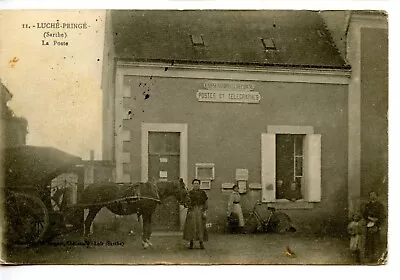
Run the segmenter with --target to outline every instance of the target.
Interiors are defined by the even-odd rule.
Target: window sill
[[[267,203],[268,207],[272,207],[278,210],[282,210],[299,209],[313,209],[314,207],[314,203],[305,201],[303,200],[299,200],[294,202],[284,199],[280,199],[273,202],[269,202]]]

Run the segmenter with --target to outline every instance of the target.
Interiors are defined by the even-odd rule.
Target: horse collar
[[[158,198],[159,200],[160,198],[160,200],[164,198],[165,189],[164,191],[160,190],[160,189],[156,183],[155,187],[156,185],[156,191]]]

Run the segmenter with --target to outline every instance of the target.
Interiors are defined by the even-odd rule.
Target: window
[[[180,147],[180,133],[176,132],[149,132],[149,154],[151,155],[155,154],[170,155],[179,155]]]
[[[205,46],[204,42],[203,35],[193,35],[192,33],[191,37],[192,45],[195,46]]]
[[[174,180],[180,178],[180,132],[156,132],[150,131],[148,134],[148,178],[151,180],[163,181],[167,181]]]
[[[276,46],[274,40],[271,38],[261,38],[261,41],[264,47],[264,49],[266,52],[270,51],[274,51],[276,50]]]
[[[303,140],[306,135],[292,134],[277,134],[276,137],[276,199],[284,199],[295,200],[302,199],[302,194],[303,160]]]
[[[262,202],[273,202],[277,200],[286,198],[285,190],[289,185],[290,181],[295,181],[297,187],[300,192],[299,196],[306,201],[311,202],[319,202],[321,199],[321,135],[305,132],[302,134],[301,127],[282,127],[281,131],[272,131],[276,133],[266,133],[262,134],[262,139],[261,164],[262,170],[261,174],[262,188]],[[277,179],[283,179],[284,183],[283,189],[277,185]]]

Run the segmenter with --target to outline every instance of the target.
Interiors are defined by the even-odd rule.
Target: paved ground
[[[122,237],[108,232],[91,238],[90,245],[85,244],[82,238],[76,235],[68,235],[54,239],[50,244],[44,244],[28,248],[20,246],[9,249],[6,253],[7,262],[31,264],[351,264],[351,258],[348,251],[348,241],[330,237],[321,238],[307,236],[296,233],[276,234],[237,235],[223,234],[211,234],[205,250],[198,249],[198,243],[192,251],[187,248],[187,243],[183,241],[180,233],[154,233],[152,239],[153,247],[145,250],[141,247],[140,237],[126,235]],[[285,251],[288,246],[296,255],[288,256]]]

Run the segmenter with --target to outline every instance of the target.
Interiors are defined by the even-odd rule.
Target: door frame
[[[188,165],[188,128],[187,124],[183,123],[144,123],[144,121],[141,125],[141,182],[148,182],[148,144],[149,132],[180,132],[180,158],[179,162],[180,166],[179,175],[188,186],[189,182],[187,181]],[[186,213],[185,208],[181,205],[179,205],[179,218],[180,228],[182,231],[186,217]]]

